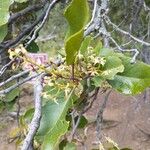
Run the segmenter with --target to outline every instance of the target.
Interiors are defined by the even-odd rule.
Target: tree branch
[[[113,28],[117,31],[129,37],[135,41],[142,44],[142,45],[149,46],[150,46],[150,43],[144,41],[139,39],[136,37],[130,34],[130,33],[123,30],[118,27],[118,26],[111,22],[111,21],[106,15],[105,17],[106,22],[108,25],[112,25]]]
[[[9,82],[13,81],[13,80],[18,78],[29,73],[31,71],[28,70],[26,70],[16,75],[12,76],[8,79],[5,81],[0,83],[0,87],[1,87]]]
[[[27,82],[27,81],[31,81],[30,80],[35,78],[39,76],[41,73],[40,74],[36,74],[26,78],[26,79],[20,81],[8,88],[0,91],[0,95],[4,95],[10,92],[21,85]]]
[[[76,123],[73,117],[75,113],[75,112],[74,110],[72,114],[73,128],[72,126],[73,129],[71,133],[71,141],[73,139],[76,132],[78,126],[80,122],[80,120],[83,114],[87,112],[92,106],[94,102],[97,98],[99,92],[99,88],[100,87],[96,88],[93,94],[91,94],[93,95],[89,97],[85,100],[89,103],[86,104],[85,102],[83,110],[78,114],[78,117]],[[90,100],[90,102],[87,101]]]
[[[42,14],[31,26],[27,28],[22,32],[19,34],[15,40],[11,40],[4,42],[6,43],[0,44],[1,49],[0,54],[5,50],[11,47],[16,45],[23,39],[25,35],[27,35],[33,31],[33,30],[43,19],[47,13],[46,14],[47,10],[45,10]],[[56,3],[57,2],[60,0],[54,0],[50,3],[51,7],[52,9]]]
[[[147,6],[144,0],[143,6],[144,4],[144,8],[146,11],[150,11],[150,7]]]
[[[103,0],[101,1],[101,5],[99,5],[97,0],[96,0],[94,4],[94,8],[92,17],[90,22],[85,29],[84,36],[87,36],[88,35],[95,30],[96,30],[100,29],[102,24],[104,15],[108,12],[108,0]]]
[[[8,21],[8,24],[10,24],[16,20],[20,17],[25,15],[25,14],[33,12],[31,11],[36,11],[42,8],[43,8],[46,3],[44,2],[43,4],[39,4],[28,7],[23,10],[12,15],[10,17]]]
[[[2,67],[0,71],[0,76],[2,76],[7,69],[15,60],[16,59],[12,59],[12,60]]]
[[[41,74],[37,79],[37,81],[34,87],[34,97],[35,109],[33,118],[30,125],[29,126],[29,131],[23,143],[23,145],[21,149],[22,150],[28,150],[33,148],[33,143],[34,137],[40,125],[41,115],[42,114],[41,111],[42,107],[41,100],[41,95],[43,90],[42,81],[42,80],[45,75],[46,74]]]

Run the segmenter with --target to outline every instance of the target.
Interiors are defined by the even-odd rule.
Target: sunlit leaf
[[[59,140],[61,136],[65,134],[67,131],[69,126],[69,122],[67,122],[65,118],[68,110],[73,104],[73,100],[72,98],[73,90],[69,95],[67,99],[61,99],[56,102],[58,103],[56,103],[53,101],[52,100],[46,103],[46,104],[42,109],[42,117],[40,127],[38,132],[37,135],[40,138],[44,137],[44,140],[42,145],[42,149],[45,150],[54,150],[54,149],[58,143]]]
[[[123,94],[128,94],[132,95],[141,93],[142,92],[148,87],[150,87],[150,66],[146,64],[139,61],[133,64],[129,63],[131,62],[131,58],[127,57],[124,55],[120,53],[115,53],[113,50],[109,49],[104,49],[104,48],[100,50],[100,56],[107,57],[107,58],[111,56],[112,57],[118,57],[122,62],[123,67],[124,65],[124,71],[122,72],[118,72],[114,77],[114,79],[111,79],[108,81],[112,87],[112,88],[116,89],[120,92],[125,93]],[[109,66],[112,66],[116,64],[112,62],[113,63]],[[107,60],[106,63],[108,63]],[[117,59],[116,60],[117,62]]]
[[[104,66],[103,71],[101,75],[103,78],[108,79],[113,79],[116,74],[120,72],[123,72],[124,71],[124,67],[122,63],[121,59],[116,56],[109,56],[106,58],[106,62]]]
[[[123,93],[126,94],[132,94],[132,95],[141,93],[142,92],[148,87],[150,87],[150,66],[146,64],[139,61],[133,64],[130,63],[131,59],[131,58],[120,55],[120,59],[121,59],[124,66],[125,67],[124,72],[116,74],[114,80],[109,80],[109,82],[113,88],[117,89],[118,91]]]
[[[87,0],[73,0],[69,6],[67,8],[64,14],[67,20],[69,25],[69,29],[67,34],[65,43],[66,57],[66,61],[68,65],[74,63],[75,59],[80,47],[83,40],[84,28],[88,21],[89,17],[89,10]]]
[[[97,46],[94,48],[95,53],[98,55],[100,51],[100,50],[102,47],[102,42],[98,42]]]

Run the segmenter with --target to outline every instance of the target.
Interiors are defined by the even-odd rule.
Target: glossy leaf
[[[142,92],[148,87],[150,87],[150,66],[144,63],[138,61],[134,64],[130,64],[131,58],[120,55],[120,59],[121,59],[124,66],[125,67],[124,72],[120,73],[119,73],[115,76],[114,80],[109,80],[110,85],[115,89],[116,89],[120,92],[124,93],[125,94],[132,94],[130,95],[138,94]]]
[[[67,122],[65,118],[68,110],[72,105],[73,104],[72,99],[72,97],[73,91],[72,91],[66,100],[62,99],[58,101],[58,104],[52,101],[49,101],[42,109],[42,117],[40,126],[39,130],[37,134],[37,136],[44,136],[44,140],[42,145],[42,149],[45,150],[53,150],[56,146],[57,145],[60,138],[63,135],[67,132],[69,126],[69,122]]]
[[[73,64],[75,60],[77,54],[80,48],[81,44],[83,40],[84,28],[88,21],[89,17],[89,10],[87,0],[73,0],[69,6],[67,8],[64,14],[67,20],[69,25],[69,29],[67,34],[65,43],[66,57],[66,61],[68,65]]]

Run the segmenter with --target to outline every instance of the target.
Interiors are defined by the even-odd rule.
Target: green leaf
[[[11,0],[0,0],[0,26],[1,26],[7,23],[9,18],[9,7],[13,1]]]
[[[67,131],[69,126],[69,122],[67,122],[65,118],[68,110],[73,104],[73,97],[72,99],[73,93],[73,89],[72,91],[69,95],[67,100],[62,99],[58,101],[58,104],[52,101],[49,101],[42,109],[42,117],[40,126],[39,130],[37,134],[37,136],[44,136],[44,140],[42,146],[42,150],[54,150],[54,149],[58,143],[59,140],[61,136],[65,134]]]
[[[123,72],[124,71],[124,67],[120,58],[116,56],[109,56],[106,58],[106,62],[104,66],[103,71],[101,75],[101,77],[103,77],[105,79],[113,79],[116,74],[120,72]]]
[[[68,142],[67,139],[63,139],[59,144],[59,150],[63,150],[65,146],[66,146]]]
[[[142,92],[148,87],[150,87],[150,65],[148,65],[139,61],[138,61],[134,64],[130,64],[131,58],[120,55],[120,59],[121,59],[124,66],[125,67],[124,72],[116,74],[114,80],[109,80],[109,84],[115,89],[116,89],[120,92],[124,93],[125,94],[132,94],[130,95],[138,94]]]
[[[102,69],[103,71],[101,75],[104,79],[108,79],[112,80],[117,73],[125,71],[124,70],[124,65],[122,64],[122,60],[120,59],[120,55],[119,53],[115,53],[114,50],[113,50],[110,48],[101,48],[99,52],[99,54],[100,56],[105,58],[106,59],[106,63],[105,63],[103,68]]]
[[[67,143],[67,144],[64,148],[64,150],[77,150],[77,148],[75,144],[76,143]]]
[[[25,114],[22,116],[27,120],[25,121],[31,122],[31,121],[33,117],[34,112],[34,108],[29,108],[31,109],[26,110]]]
[[[101,48],[99,52],[99,54],[101,57],[105,57],[112,56],[116,53],[110,48]]]
[[[6,93],[5,100],[6,102],[10,102],[14,100],[17,96],[19,96],[20,91],[19,88],[17,88],[13,90],[7,94]]]
[[[83,38],[83,30],[80,31],[71,38],[69,38],[69,39],[66,43],[65,47],[66,51],[66,61],[68,65],[70,65],[74,63],[76,56],[82,42]]]
[[[99,54],[101,49],[102,49],[103,46],[101,41],[98,41],[98,42],[95,48],[94,47],[94,52],[98,55]]]
[[[111,56],[115,58],[116,57],[120,58],[124,67],[124,71],[122,72],[114,72],[114,74],[112,74],[114,78],[115,79],[107,78],[109,83],[112,87],[120,92],[124,93],[125,94],[132,95],[139,94],[144,91],[147,87],[150,87],[150,65],[148,65],[139,61],[136,62],[138,63],[133,64],[129,63],[131,62],[131,58],[127,57],[124,55],[120,53],[116,53],[112,50],[110,49],[106,49],[104,48],[100,50],[100,56],[105,57],[107,58]],[[114,63],[112,61],[112,66],[113,66],[118,63]],[[109,62],[107,60],[105,65]],[[117,62],[117,58],[116,61]],[[110,65],[111,67],[111,64]]]
[[[39,50],[39,46],[38,48],[37,42],[36,44],[33,40],[27,47],[28,48],[26,48],[28,52],[35,53],[37,53]]]
[[[73,0],[70,5],[66,9],[64,14],[67,20],[69,25],[69,29],[67,34],[65,43],[66,57],[66,61],[68,65],[73,64],[75,60],[77,54],[79,50],[83,40],[84,28],[88,21],[89,17],[89,10],[87,0]]]
[[[100,87],[102,84],[104,80],[101,76],[94,76],[92,79],[92,81],[95,83],[93,83],[95,87]]]
[[[0,42],[2,42],[7,34],[8,28],[7,29],[7,24],[3,24],[5,25],[0,26]]]
[[[78,128],[83,128],[87,125],[88,121],[84,116],[81,116],[80,121],[78,125]],[[75,117],[75,123],[77,121],[78,117],[79,116]]]
[[[87,49],[92,39],[92,37],[90,36],[86,36],[88,37],[85,37],[84,41],[83,41],[81,46],[80,49],[81,54],[84,54],[82,55],[86,54]]]

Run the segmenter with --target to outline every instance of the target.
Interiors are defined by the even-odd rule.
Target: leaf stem
[[[75,81],[73,80],[75,79],[74,72],[74,62],[71,66],[71,80]]]

